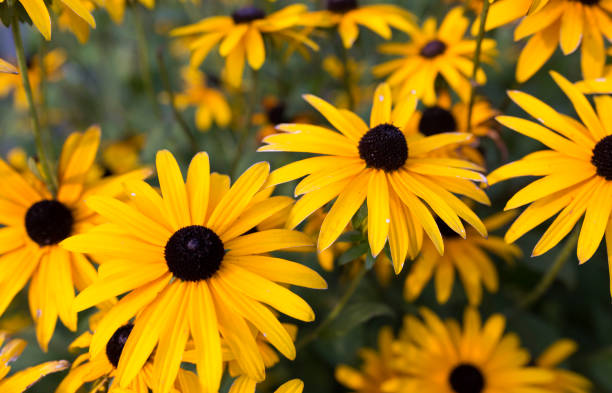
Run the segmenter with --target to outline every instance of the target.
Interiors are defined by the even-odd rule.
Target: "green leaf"
[[[348,305],[340,314],[334,322],[323,334],[325,337],[338,337],[347,333],[351,330],[373,318],[383,316],[395,316],[391,308],[385,304],[374,302],[356,302]]]
[[[343,265],[347,263],[351,262],[359,258],[368,252],[369,248],[367,242],[363,242],[356,245],[345,252],[338,258],[337,263],[339,265]]]
[[[363,241],[363,237],[360,231],[352,230],[350,231],[344,232],[337,240],[337,242],[345,242],[358,243],[362,241]]]

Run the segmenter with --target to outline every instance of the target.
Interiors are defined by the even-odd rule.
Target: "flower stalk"
[[[471,89],[468,107],[467,131],[471,133],[472,127],[473,110],[476,96],[476,87],[478,86],[477,75],[481,65],[481,61],[482,45],[486,31],[485,30],[486,22],[490,6],[489,0],[483,0],[483,8],[480,16],[479,25],[479,32],[477,37],[476,48],[473,61],[474,66],[470,80]]]

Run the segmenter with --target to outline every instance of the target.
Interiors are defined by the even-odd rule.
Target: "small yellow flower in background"
[[[0,73],[17,74],[19,72],[17,68],[10,63],[0,58]]]
[[[516,41],[532,35],[519,56],[516,73],[517,82],[524,82],[536,73],[548,60],[553,54],[558,44],[565,55],[571,54],[581,46],[581,64],[582,74],[585,79],[596,78],[602,75],[605,63],[605,48],[604,37],[608,40],[612,40],[612,0],[558,0],[549,2],[539,10],[525,17],[515,30],[514,35]]]
[[[219,43],[219,54],[225,58],[224,77],[231,86],[239,87],[242,81],[245,59],[253,70],[259,70],[265,62],[266,52],[263,37],[269,35],[278,37],[290,42],[297,40],[314,50],[318,50],[318,45],[301,34],[297,27],[318,24],[321,18],[309,12],[304,4],[294,4],[268,15],[261,9],[251,5],[240,8],[234,11],[231,16],[218,16],[206,18],[197,23],[171,30],[171,36],[175,37],[192,36],[193,40],[190,45],[191,55],[191,67],[197,67],[203,62],[214,47]]]
[[[577,255],[581,264],[592,258],[605,234],[608,251],[608,258],[612,263],[612,225],[610,219],[612,211],[612,135],[612,116],[612,97],[604,95],[594,97],[595,110],[577,87],[555,72],[551,72],[552,77],[574,106],[581,122],[560,113],[536,98],[520,91],[510,91],[509,95],[512,100],[540,123],[511,116],[501,116],[496,119],[503,125],[542,143],[548,148],[530,154],[519,160],[500,167],[491,173],[488,178],[491,185],[506,179],[524,176],[543,176],[519,191],[506,203],[505,211],[529,204],[527,208],[508,229],[504,240],[511,243],[553,216],[558,215],[535,246],[532,256],[541,255],[557,245],[572,229],[584,214],[584,219],[578,240]]]
[[[229,393],[255,393],[256,389],[256,381],[251,380],[245,377],[240,377],[235,379],[230,388]],[[303,393],[304,383],[299,379],[293,379],[286,382],[275,390],[274,393]]]
[[[0,331],[0,390],[4,393],[22,393],[41,378],[51,373],[62,371],[69,367],[69,363],[63,360],[46,362],[36,366],[25,369],[14,374],[7,378],[7,376],[11,369],[10,363],[16,360],[20,355],[27,345],[25,341],[20,339],[14,339],[7,342],[8,337],[6,332]]]
[[[353,57],[348,57],[346,66],[338,57],[329,55],[323,61],[322,66],[325,71],[338,82],[338,88],[342,88],[337,93],[337,97],[333,102],[336,106],[343,107],[349,107],[352,101],[356,109],[369,101],[375,87],[375,85],[364,86],[360,85],[364,79],[364,75],[369,66],[363,61],[356,61]],[[346,87],[341,87],[346,83],[344,78],[348,78],[348,82],[350,93],[348,93]]]
[[[559,393],[586,393],[591,391],[592,385],[590,381],[580,374],[564,369],[556,368],[560,363],[564,361],[577,350],[577,345],[574,341],[567,339],[560,339],[552,344],[535,360],[534,364],[539,367],[548,369],[554,373],[554,380],[545,387],[552,392]]]
[[[70,252],[58,247],[58,243],[71,235],[86,230],[98,217],[82,203],[84,199],[94,194],[103,195],[118,195],[122,190],[121,183],[127,179],[145,178],[150,170],[137,170],[119,177],[110,177],[96,183],[83,185],[95,158],[100,140],[100,131],[98,127],[92,127],[84,133],[72,133],[64,144],[58,167],[59,190],[57,197],[53,197],[41,181],[26,167],[20,174],[0,159],[0,221],[4,226],[0,231],[0,291],[3,295],[0,304],[0,316],[4,312],[18,292],[29,282],[28,296],[31,315],[36,324],[36,333],[40,346],[46,351],[48,343],[53,334],[58,316],[64,325],[72,330],[76,329],[77,315],[72,306],[75,288],[82,290],[96,278],[96,270],[83,254]]]
[[[466,103],[469,99],[472,87],[469,80],[473,71],[473,59],[477,41],[464,38],[469,25],[469,20],[464,16],[462,7],[457,7],[448,12],[438,29],[434,18],[428,18],[423,24],[422,29],[416,29],[411,34],[412,41],[407,43],[396,43],[382,44],[379,51],[384,54],[400,56],[399,58],[380,64],[373,68],[374,76],[381,77],[387,75],[387,83],[398,92],[399,97],[405,96],[413,91],[429,106],[433,106],[436,101],[436,80],[440,75],[458,96]],[[497,53],[495,39],[483,39],[481,60],[486,63],[492,63],[494,57]],[[477,83],[482,84],[486,83],[486,76],[483,70],[479,68],[476,79]]]
[[[141,166],[140,155],[145,143],[145,134],[136,134],[119,140],[103,143],[101,158],[101,163],[104,170],[114,175],[120,175],[136,169]]]
[[[72,32],[77,38],[80,43],[83,44],[87,42],[89,38],[91,28],[96,28],[95,21],[91,15],[91,13],[95,7],[94,1],[86,0],[62,0],[62,3],[57,3],[58,12],[58,24],[60,29]]]
[[[38,105],[41,101],[41,91],[40,87],[43,75],[43,66],[44,68],[44,74],[47,82],[55,82],[63,78],[63,74],[62,67],[66,60],[66,53],[60,49],[54,49],[45,55],[41,65],[40,56],[34,55],[28,65],[28,75],[35,103]],[[21,75],[16,75],[0,73],[0,99],[12,93],[14,94],[14,104],[16,108],[22,111],[28,110],[29,106],[23,84]]]
[[[26,151],[20,147],[15,147],[10,150],[7,154],[7,161],[9,165],[19,172],[23,172],[27,169],[28,163],[28,159]]]
[[[175,94],[175,104],[180,110],[190,106],[196,106],[195,119],[195,124],[200,131],[207,131],[211,126],[213,121],[220,127],[226,127],[230,123],[231,117],[231,110],[222,92],[215,88],[208,85],[205,74],[196,68],[188,67],[184,67],[181,71],[183,82],[183,90]]]
[[[127,387],[141,371],[156,346],[152,370],[157,376],[155,392],[168,393],[176,377],[189,337],[193,338],[199,381],[211,391],[219,390],[223,367],[220,332],[242,370],[251,379],[261,382],[265,377],[265,365],[251,330],[265,332],[265,339],[287,358],[295,358],[293,339],[266,305],[299,320],[312,321],[315,314],[306,302],[279,283],[322,289],[327,285],[317,273],[300,264],[265,255],[273,251],[312,245],[311,241],[305,234],[285,229],[271,229],[250,233],[251,229],[287,206],[288,197],[269,197],[269,190],[263,189],[269,174],[269,165],[264,162],[253,165],[230,187],[229,177],[210,172],[208,154],[198,153],[189,166],[185,183],[178,164],[170,152],[161,150],[157,155],[156,165],[162,195],[143,181],[126,182],[125,187],[130,199],[130,205],[109,197],[89,197],[87,205],[109,221],[83,234],[63,240],[62,247],[101,257],[99,279],[76,297],[73,309],[81,311],[120,294],[127,293],[100,322],[92,338],[89,355],[96,357],[102,352],[114,332],[135,317],[132,330],[118,362],[116,378],[120,387]]]
[[[106,0],[101,4],[107,11],[114,22],[118,24],[122,23],[124,18],[125,11],[126,5],[130,3],[129,0]],[[136,1],[144,6],[149,9],[153,9],[155,5],[155,0],[134,0]]]
[[[393,341],[395,340],[393,333],[390,327],[384,327],[379,331],[378,338],[378,350],[366,348],[360,350],[359,355],[363,362],[359,370],[353,368],[345,365],[340,365],[336,368],[335,373],[336,380],[341,384],[357,393],[380,393],[384,392],[383,386],[386,381],[398,376],[393,367],[394,358],[392,350]]]
[[[323,17],[326,25],[337,26],[338,32],[345,48],[351,48],[358,37],[359,33],[359,29],[358,25],[362,25],[387,40],[391,38],[392,34],[391,27],[395,28],[406,33],[412,32],[415,28],[414,21],[414,16],[409,12],[397,6],[392,5],[382,4],[360,6],[358,0],[326,0],[326,5],[327,11],[321,11],[317,13]]]
[[[520,346],[519,337],[512,333],[505,333],[505,318],[500,314],[494,314],[483,323],[478,312],[471,308],[466,309],[463,320],[463,328],[456,320],[450,319],[443,321],[431,311],[425,308],[420,308],[421,319],[411,315],[405,317],[399,340],[394,343],[393,350],[395,355],[394,368],[399,377],[385,383],[385,392],[460,393],[495,393],[548,392],[547,387],[554,379],[554,372],[545,368],[529,366],[530,355],[526,349]]]
[[[282,124],[276,128],[284,133],[268,136],[259,151],[281,151],[311,153],[320,155],[289,164],[272,172],[267,184],[275,185],[307,176],[296,186],[295,195],[302,195],[292,209],[287,226],[292,229],[318,209],[335,199],[333,206],[322,222],[317,248],[321,252],[331,246],[341,234],[361,205],[366,201],[368,210],[367,230],[372,256],[376,256],[383,250],[388,238],[395,272],[401,271],[407,255],[416,256],[421,248],[424,230],[431,239],[440,253],[444,252],[443,238],[428,205],[446,224],[462,236],[466,236],[461,217],[485,236],[487,232],[479,218],[453,192],[473,198],[482,192],[473,182],[485,181],[478,171],[483,169],[472,163],[458,159],[429,157],[431,153],[446,146],[470,140],[472,136],[466,133],[446,133],[424,138],[410,138],[405,127],[415,110],[417,101],[414,95],[400,101],[392,108],[390,87],[383,83],[378,86],[374,95],[369,127],[353,112],[337,108],[315,96],[305,94],[304,99],[322,114],[339,132],[324,127],[306,124]]]
[[[440,256],[430,241],[426,241],[420,254],[413,264],[405,282],[404,295],[408,301],[413,302],[421,293],[426,284],[434,277],[436,298],[439,303],[446,303],[451,296],[456,270],[464,288],[470,305],[479,305],[482,299],[482,287],[493,293],[498,291],[498,276],[496,268],[486,251],[511,263],[522,256],[519,246],[506,244],[502,238],[490,234],[486,239],[473,230],[469,230],[465,239],[459,237],[441,221],[438,225],[445,239],[445,254]],[[516,216],[512,211],[493,215],[483,220],[484,225],[489,232],[499,229]]]

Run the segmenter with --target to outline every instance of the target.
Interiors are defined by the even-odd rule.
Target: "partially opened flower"
[[[392,34],[391,27],[397,29],[406,33],[411,32],[415,29],[414,20],[414,15],[398,6],[386,4],[360,5],[358,0],[326,0],[327,11],[320,12],[330,26],[336,26],[343,44],[345,48],[351,48],[358,37],[359,33],[359,25],[363,26],[387,40],[391,38]]]
[[[581,70],[584,78],[596,78],[601,76],[605,65],[605,45],[604,38],[612,41],[612,0],[558,0],[549,2],[538,11],[532,13],[523,19],[516,29],[514,35],[516,41],[532,35],[519,56],[516,73],[517,82],[523,82],[529,79],[545,64],[555,51],[559,44],[564,55],[568,55],[574,52],[581,46]]]
[[[8,335],[4,332],[0,331],[0,390],[4,393],[22,393],[41,378],[49,374],[65,370],[70,364],[66,361],[49,361],[33,367],[31,367],[15,373],[9,377],[6,377],[11,370],[10,364],[18,358],[27,345],[25,341],[20,339],[13,339],[7,342]]]
[[[489,175],[489,185],[506,179],[523,176],[541,176],[518,192],[506,203],[505,210],[530,205],[511,226],[504,237],[510,244],[552,216],[558,215],[547,229],[534,248],[532,255],[538,256],[548,251],[560,242],[572,229],[580,218],[584,217],[578,240],[577,255],[581,264],[592,258],[605,234],[609,259],[612,255],[610,248],[612,244],[612,225],[610,219],[612,211],[612,159],[612,119],[609,115],[612,110],[612,97],[605,95],[594,97],[596,108],[592,108],[586,97],[572,84],[559,74],[552,72],[552,77],[572,103],[579,117],[580,122],[558,112],[533,96],[517,91],[509,91],[510,98],[540,123],[516,117],[502,116],[496,118],[500,123],[522,134],[539,141],[548,148],[530,154],[519,160],[500,167]]]
[[[57,244],[69,236],[82,232],[95,223],[98,216],[83,204],[83,200],[94,194],[115,196],[122,191],[121,183],[127,179],[141,179],[148,175],[149,169],[133,171],[119,177],[108,177],[93,183],[84,184],[94,161],[100,141],[100,131],[98,127],[91,127],[84,133],[73,133],[67,138],[60,156],[57,174],[59,185],[57,196],[53,196],[43,183],[26,167],[20,173],[0,159],[0,223],[4,225],[0,230],[0,316],[5,311],[19,291],[29,283],[28,292],[30,311],[36,325],[36,333],[39,344],[45,350],[53,334],[58,316],[64,325],[74,331],[77,326],[77,315],[72,306],[75,288],[81,290],[94,281],[96,270],[82,253],[65,251]]]
[[[400,338],[394,345],[395,356],[394,369],[399,375],[394,383],[387,383],[385,392],[407,393],[416,391],[424,393],[494,393],[550,392],[546,386],[554,380],[553,372],[544,368],[529,366],[530,355],[527,350],[521,346],[518,336],[512,333],[504,334],[505,326],[505,318],[499,314],[492,315],[483,324],[478,312],[470,307],[464,312],[463,327],[455,320],[450,319],[443,321],[431,311],[425,308],[420,308],[421,319],[410,315],[405,318]]]
[[[441,254],[444,250],[443,239],[430,208],[450,227],[461,236],[466,236],[461,217],[485,236],[486,229],[478,217],[453,192],[473,197],[479,192],[473,181],[484,181],[484,176],[477,172],[482,168],[467,161],[448,158],[431,158],[430,154],[440,148],[469,140],[471,135],[464,133],[446,133],[424,138],[410,138],[405,127],[416,106],[416,99],[414,95],[402,100],[392,109],[390,87],[386,84],[380,84],[375,92],[369,126],[355,114],[347,110],[339,110],[320,98],[310,95],[304,96],[339,132],[324,127],[306,124],[282,124],[277,127],[282,133],[267,137],[259,151],[282,151],[312,153],[318,156],[294,162],[272,172],[267,184],[274,185],[307,176],[296,186],[295,195],[303,195],[292,209],[286,226],[293,228],[318,209],[337,198],[322,224],[317,247],[319,251],[325,250],[335,242],[362,204],[366,201],[368,210],[367,226],[369,243],[372,255],[376,256],[382,251],[388,239],[396,274],[400,271],[407,255],[416,256],[421,248],[424,230]]]
[[[494,262],[487,253],[495,255],[510,263],[523,254],[518,246],[506,244],[502,238],[490,235],[486,239],[474,231],[468,229],[466,239],[459,237],[443,223],[438,223],[445,240],[445,252],[443,256],[439,255],[431,243],[426,241],[420,254],[415,261],[406,279],[404,293],[407,300],[412,302],[419,296],[427,283],[433,278],[435,283],[436,298],[439,303],[446,303],[451,295],[455,278],[456,271],[466,293],[470,305],[479,305],[482,299],[482,287],[491,292],[497,292],[499,285],[498,275]],[[500,228],[509,222],[516,214],[500,213],[483,220],[485,226],[488,231],[493,231]]]
[[[245,6],[234,11],[231,16],[217,16],[204,19],[194,24],[174,29],[170,35],[177,37],[189,36],[194,38],[189,47],[192,52],[191,61],[191,67],[198,67],[206,58],[211,50],[219,43],[219,54],[225,58],[224,76],[230,85],[237,87],[241,85],[245,59],[253,70],[259,70],[265,62],[266,50],[263,37],[268,35],[277,37],[292,42],[298,41],[314,50],[318,50],[318,45],[303,35],[296,27],[308,25],[317,25],[321,18],[308,13],[307,7],[302,4],[294,4],[268,15],[261,9],[251,5]]]
[[[128,387],[140,372],[153,352],[153,372],[157,377],[155,392],[168,393],[176,378],[189,337],[195,345],[197,371],[202,385],[215,392],[219,389],[222,373],[221,334],[246,375],[256,381],[263,381],[265,365],[251,329],[265,333],[265,338],[287,358],[295,358],[293,339],[268,306],[299,320],[313,321],[314,313],[307,303],[280,283],[325,289],[326,283],[317,273],[302,265],[266,254],[273,251],[311,245],[311,239],[299,232],[282,229],[251,231],[258,224],[290,204],[290,197],[269,197],[268,190],[261,191],[268,177],[269,165],[264,162],[253,165],[230,187],[229,177],[209,172],[209,162],[207,153],[198,153],[190,164],[185,183],[178,165],[169,151],[160,151],[157,155],[157,171],[162,195],[143,181],[127,182],[125,187],[130,197],[130,204],[108,197],[89,197],[86,204],[110,222],[83,234],[69,238],[62,243],[65,248],[102,257],[98,280],[77,296],[73,307],[79,312],[114,296],[127,293],[100,322],[92,338],[90,354],[93,359],[104,351],[107,343],[117,329],[130,321],[134,325],[118,362],[116,378],[120,387]]]
[[[374,76],[381,77],[387,75],[387,82],[393,88],[397,89],[399,96],[403,97],[413,91],[429,106],[433,106],[436,101],[436,80],[440,75],[465,103],[469,100],[472,87],[470,81],[473,71],[473,60],[476,47],[476,40],[464,38],[469,25],[469,19],[464,16],[462,7],[456,7],[447,14],[438,29],[434,18],[428,18],[423,24],[422,29],[416,29],[411,34],[412,42],[383,44],[379,47],[381,53],[400,57],[373,67]],[[491,62],[496,53],[496,42],[492,39],[483,39],[481,58],[483,62]],[[486,75],[480,67],[477,74],[476,81],[480,84],[486,83]]]

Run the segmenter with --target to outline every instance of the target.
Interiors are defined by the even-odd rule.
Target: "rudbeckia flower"
[[[414,21],[414,16],[409,12],[397,6],[384,4],[380,4],[360,6],[358,0],[326,0],[327,11],[318,12],[326,21],[326,25],[337,26],[340,37],[345,48],[351,48],[358,37],[359,33],[358,24],[367,28],[387,40],[391,38],[392,34],[391,27],[398,29],[406,33],[412,32],[415,28]]]
[[[463,286],[470,304],[477,305],[481,303],[483,286],[490,292],[496,292],[499,287],[497,269],[486,251],[511,263],[523,254],[518,246],[506,244],[502,238],[490,235],[485,239],[479,234],[469,230],[465,239],[459,237],[444,224],[440,222],[439,226],[445,239],[446,252],[441,257],[430,242],[425,242],[422,251],[412,266],[405,283],[404,294],[407,300],[413,302],[421,293],[426,284],[433,278],[435,279],[436,298],[439,303],[446,303],[451,296],[456,270]],[[483,220],[485,226],[488,231],[493,231],[503,226],[513,218],[515,214],[502,213],[493,215]]]
[[[229,123],[231,119],[231,110],[222,92],[208,85],[204,73],[195,68],[189,67],[184,67],[181,71],[183,82],[183,87],[182,91],[175,94],[175,104],[180,110],[190,106],[196,106],[195,119],[196,127],[201,131],[207,131],[211,126],[214,121],[219,127],[226,127]]]
[[[435,82],[438,76],[442,77],[464,102],[468,102],[472,87],[469,80],[473,71],[473,59],[477,41],[463,38],[469,25],[469,20],[464,16],[462,7],[457,7],[448,12],[438,29],[434,18],[428,18],[424,23],[421,29],[416,29],[411,34],[412,41],[408,43],[392,43],[380,45],[380,53],[402,57],[373,67],[373,74],[378,77],[388,75],[387,81],[392,87],[397,89],[400,97],[407,95],[412,91],[416,91],[419,98],[422,98],[426,105],[433,106],[436,100]],[[495,39],[484,39],[482,43],[481,60],[486,63],[491,63],[493,57],[497,54]],[[486,83],[486,76],[481,67],[478,71],[476,81],[480,84]]]
[[[269,165],[264,162],[253,165],[230,187],[229,177],[210,173],[208,154],[198,153],[190,164],[185,183],[178,165],[170,151],[161,151],[157,153],[156,165],[162,195],[143,181],[126,182],[125,187],[130,199],[130,204],[108,197],[89,197],[86,204],[110,222],[83,234],[66,239],[61,245],[67,249],[102,257],[98,280],[78,295],[72,307],[79,312],[115,296],[127,293],[100,322],[92,338],[90,354],[93,359],[102,352],[115,331],[129,321],[134,325],[118,362],[116,378],[120,387],[127,387],[141,371],[155,348],[153,371],[157,378],[155,392],[168,393],[176,377],[188,339],[192,338],[195,346],[197,370],[201,383],[211,391],[218,391],[222,375],[221,334],[247,376],[257,381],[264,380],[264,363],[251,329],[264,332],[267,340],[285,356],[291,359],[295,357],[295,348],[291,336],[266,305],[299,320],[312,321],[315,314],[305,301],[276,282],[313,288],[326,288],[326,283],[317,273],[302,265],[267,255],[271,251],[311,245],[311,239],[299,232],[282,229],[264,230],[250,233],[251,229],[287,205],[287,197],[268,197],[268,191],[260,192],[268,177]]]
[[[82,290],[93,281],[96,275],[95,269],[82,253],[70,252],[58,247],[58,243],[73,234],[80,233],[93,224],[98,217],[83,204],[83,200],[94,194],[117,195],[122,191],[120,183],[130,178],[145,178],[149,170],[137,170],[120,177],[109,177],[92,184],[85,185],[85,180],[95,158],[100,140],[100,129],[93,126],[84,133],[72,133],[66,141],[59,160],[57,175],[59,183],[57,196],[52,196],[43,183],[28,169],[24,168],[23,173],[18,173],[4,161],[0,159],[0,223],[4,225],[0,230],[0,291],[3,295],[0,302],[0,315],[6,310],[17,293],[29,283],[28,297],[31,315],[35,322],[38,342],[45,351],[54,331],[58,316],[64,325],[74,331],[77,326],[77,315],[72,306],[75,288]]]
[[[395,340],[393,333],[390,327],[384,327],[379,331],[378,338],[378,350],[374,350],[369,348],[364,348],[359,351],[359,357],[363,360],[363,364],[358,369],[345,365],[338,366],[335,371],[335,377],[338,382],[352,391],[356,393],[380,393],[384,392],[383,386],[385,382],[397,376],[397,374],[393,368],[394,357],[392,350],[393,341]]]
[[[62,0],[63,4],[59,8],[58,24],[60,29],[67,30],[73,33],[81,44],[85,43],[88,41],[90,34],[90,29],[96,27],[95,21],[91,14],[95,7],[95,5],[92,1],[86,0]]]
[[[530,355],[527,350],[521,347],[518,336],[512,333],[504,334],[505,326],[505,318],[499,314],[492,315],[483,324],[477,311],[469,308],[464,312],[463,329],[456,320],[443,321],[427,308],[420,308],[421,319],[410,315],[405,318],[400,340],[395,343],[394,350],[396,356],[395,369],[399,376],[392,384],[388,382],[386,391],[403,392],[442,393],[497,393],[548,392],[545,386],[554,380],[554,373],[544,368],[529,366]]]
[[[298,41],[318,51],[318,46],[298,31],[295,27],[316,24],[320,17],[308,13],[305,5],[299,4],[294,4],[268,15],[261,9],[251,5],[245,6],[234,11],[231,16],[217,16],[204,19],[194,24],[174,29],[170,35],[175,37],[190,36],[194,38],[190,45],[192,53],[191,60],[191,67],[198,67],[205,59],[210,51],[219,43],[219,54],[225,58],[224,76],[230,85],[238,88],[241,84],[245,60],[254,71],[261,68],[265,61],[266,54],[263,36],[276,36],[287,41]]]
[[[534,364],[538,367],[545,368],[554,373],[554,380],[545,387],[551,392],[556,392],[587,393],[591,391],[592,384],[587,378],[575,372],[565,369],[557,368],[558,365],[563,362],[577,350],[577,345],[574,341],[567,339],[560,339],[549,346],[539,357],[535,359]]]
[[[523,176],[541,176],[514,195],[505,206],[507,210],[530,204],[511,226],[504,237],[507,242],[512,243],[529,231],[550,218],[557,215],[534,248],[532,256],[539,256],[551,249],[569,233],[584,214],[584,219],[578,240],[577,255],[581,264],[592,258],[605,234],[609,260],[612,260],[612,225],[610,221],[612,210],[612,164],[612,135],[612,119],[609,115],[612,110],[612,98],[608,96],[598,96],[594,98],[596,106],[594,110],[587,99],[577,88],[558,73],[552,72],[552,77],[573,104],[581,122],[558,112],[533,96],[517,91],[509,91],[510,98],[524,110],[542,124],[516,117],[502,116],[496,118],[503,125],[542,143],[548,148],[530,154],[519,160],[500,167],[489,175],[489,185],[506,179]]]
[[[582,46],[581,55],[581,70],[584,78],[596,78],[602,75],[605,63],[605,48],[604,37],[608,40],[612,40],[612,22],[610,18],[612,10],[612,0],[559,0],[549,2],[538,11],[526,16],[515,30],[514,35],[516,41],[532,35],[519,56],[516,73],[517,82],[524,82],[536,73],[552,55],[559,44],[564,55],[569,55]]]
[[[20,339],[13,339],[7,342],[7,333],[0,331],[0,390],[4,393],[22,393],[41,378],[49,374],[65,370],[70,364],[66,361],[52,361],[43,363],[37,366],[31,367],[13,374],[9,378],[6,377],[11,369],[10,364],[18,358],[27,345],[25,341]]]
[[[285,133],[268,136],[259,151],[281,151],[311,153],[317,156],[294,162],[272,172],[267,185],[274,185],[307,176],[296,186],[295,195],[304,195],[294,206],[288,219],[287,227],[293,228],[318,209],[338,197],[322,223],[317,247],[319,251],[325,250],[335,242],[362,204],[367,200],[368,216],[367,223],[369,246],[374,257],[381,252],[388,239],[395,271],[400,272],[407,255],[416,256],[421,248],[423,229],[440,253],[444,252],[443,238],[429,207],[450,227],[464,237],[465,229],[460,217],[486,236],[486,229],[478,217],[453,192],[474,197],[477,187],[472,181],[484,181],[484,176],[479,173],[480,167],[465,160],[429,157],[430,153],[449,145],[467,141],[472,136],[465,133],[447,133],[424,138],[411,139],[406,133],[405,126],[415,110],[417,101],[414,95],[402,100],[392,109],[390,86],[383,83],[378,86],[374,95],[369,127],[354,112],[337,109],[327,102],[315,96],[305,94],[304,99],[322,114],[339,132],[324,127],[306,124],[283,124],[276,127]]]
[[[107,174],[124,174],[141,166],[140,155],[145,143],[145,134],[135,134],[118,140],[108,141],[102,145],[101,164]]]

